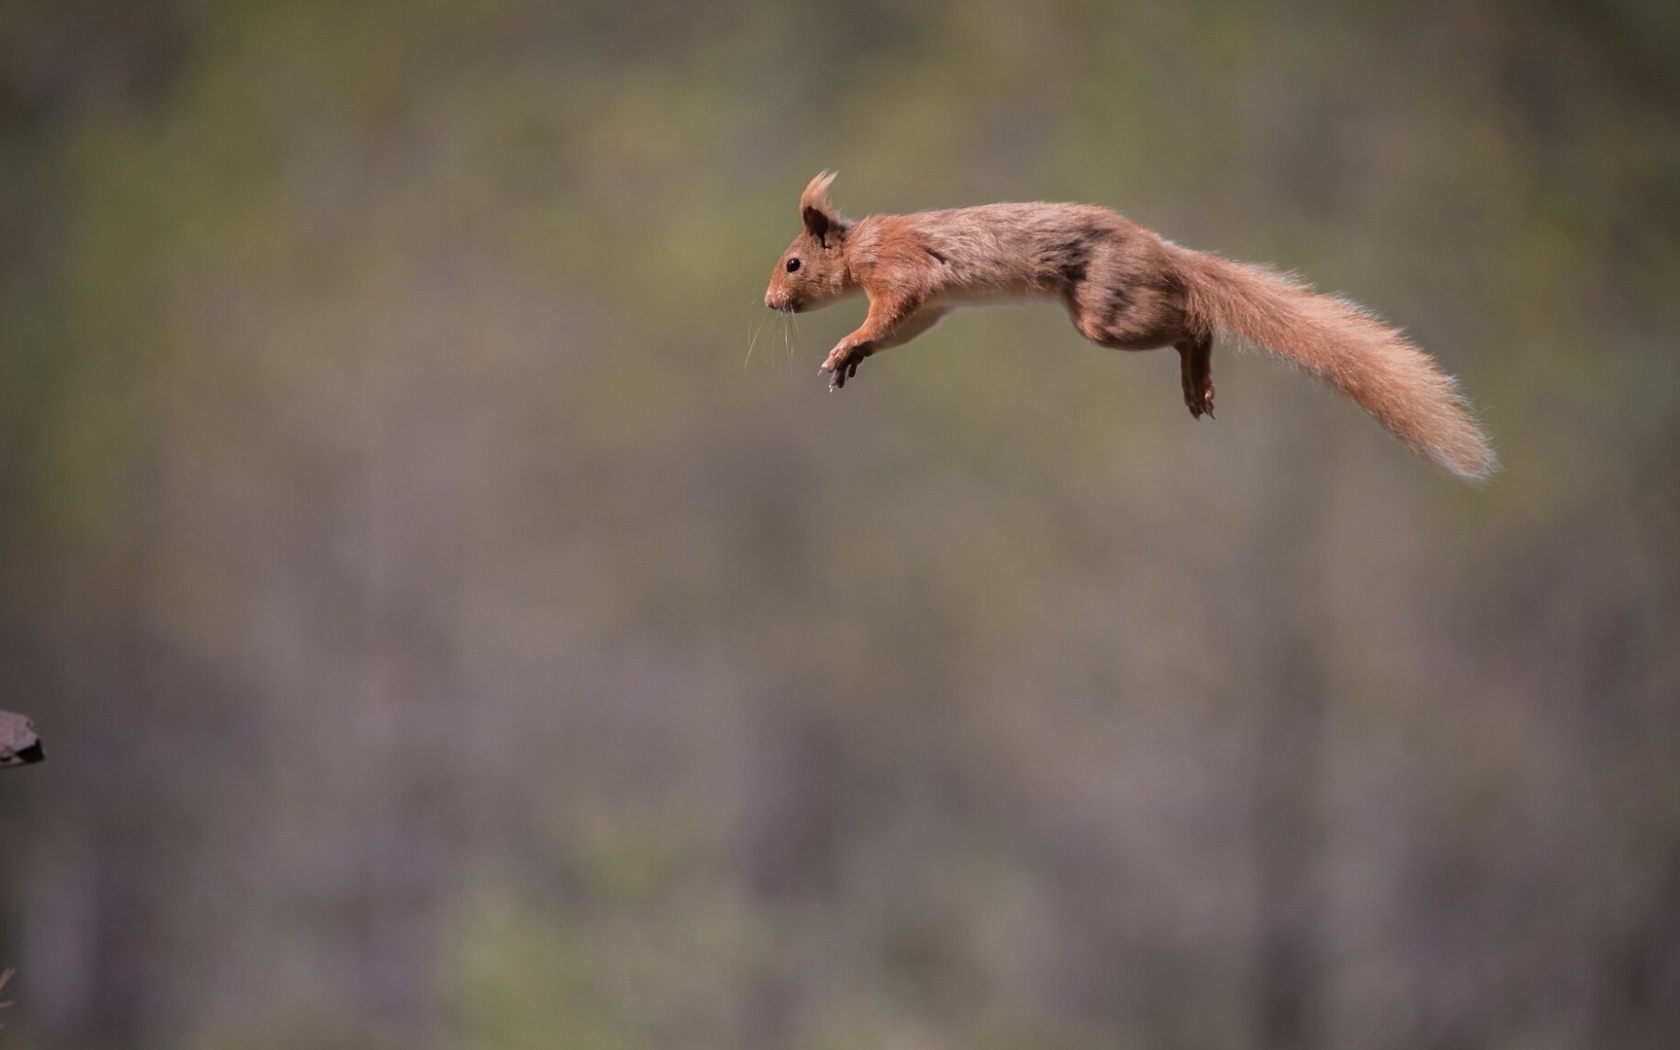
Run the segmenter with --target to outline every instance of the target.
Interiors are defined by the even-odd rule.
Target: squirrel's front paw
[[[829,388],[832,392],[844,386],[847,379],[854,377],[861,362],[869,354],[866,346],[847,346],[841,345],[833,350],[820,368],[821,372],[828,373],[830,377]]]

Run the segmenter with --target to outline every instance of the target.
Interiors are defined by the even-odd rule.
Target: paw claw
[[[820,371],[830,374],[830,390],[843,388],[847,379],[855,377],[862,360],[868,355],[856,346],[833,351],[821,367]]]

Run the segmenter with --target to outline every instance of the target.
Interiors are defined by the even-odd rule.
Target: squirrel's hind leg
[[[1214,393],[1211,360],[1213,339],[1211,331],[1190,323],[1181,303],[1174,302],[1165,290],[1145,284],[1117,281],[1107,285],[1082,284],[1069,291],[1065,302],[1077,330],[1091,342],[1111,349],[1142,351],[1173,345],[1180,353],[1183,391],[1186,405],[1194,417],[1212,416]]]
[[[1199,419],[1204,413],[1213,419],[1213,406],[1215,391],[1211,376],[1212,369],[1211,364],[1212,340],[1211,334],[1204,333],[1197,335],[1186,335],[1174,344],[1181,357],[1181,372],[1183,391],[1186,403],[1192,416]]]

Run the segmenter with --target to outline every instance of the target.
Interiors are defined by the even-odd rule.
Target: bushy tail
[[[1355,303],[1316,293],[1302,283],[1268,268],[1185,250],[1180,260],[1186,285],[1186,306],[1190,321],[1235,334],[1344,392],[1409,447],[1468,481],[1480,482],[1498,468],[1496,457],[1452,377],[1445,374],[1433,358],[1398,331]]]

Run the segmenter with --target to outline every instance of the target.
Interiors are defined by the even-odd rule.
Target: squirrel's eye
[[[796,272],[800,269],[801,262],[798,257],[788,258],[786,265],[786,270],[790,273]]]

